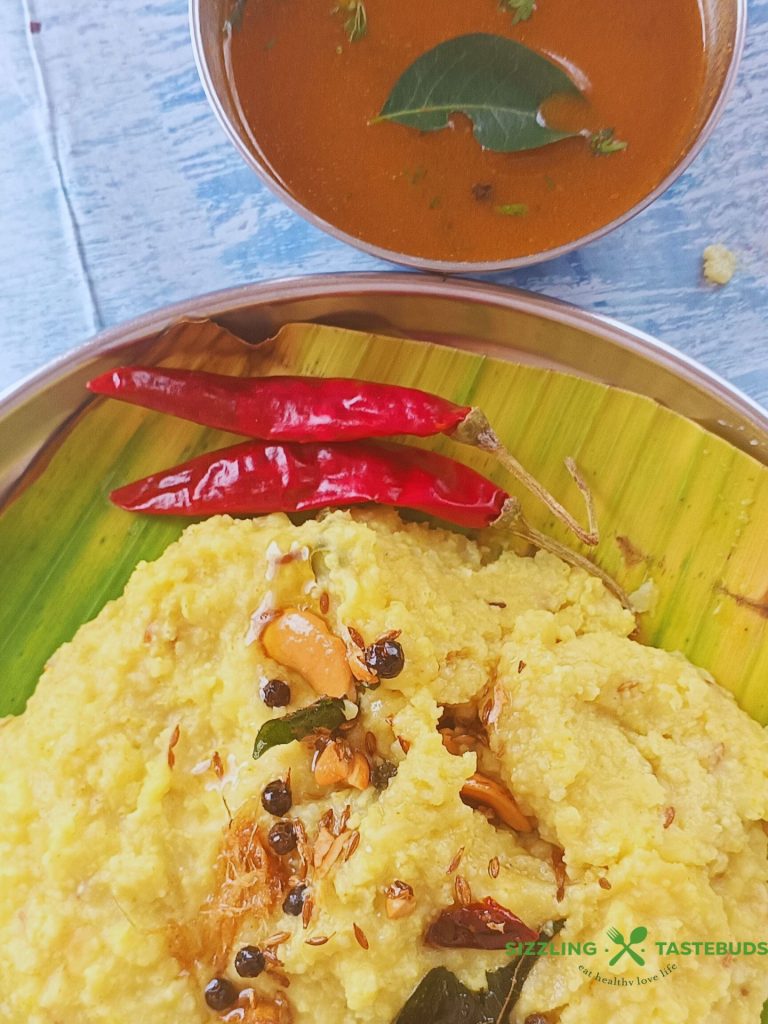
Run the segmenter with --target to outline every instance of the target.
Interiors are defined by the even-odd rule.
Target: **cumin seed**
[[[324,828],[332,832],[335,820],[335,814],[333,808],[328,808],[321,817],[319,823],[320,829]]]
[[[337,836],[344,832],[351,813],[351,806],[347,804],[341,814],[333,829],[334,835]]]
[[[500,863],[498,857],[494,857],[489,861],[488,868],[488,873],[490,877],[494,879],[498,877],[500,869]]]
[[[344,861],[348,861],[358,848],[360,841],[360,835],[359,831],[355,830],[350,833],[350,837],[347,841],[344,856]]]
[[[175,757],[174,748],[178,743],[180,736],[180,724],[177,723],[170,738],[167,751],[167,761],[169,769],[173,769],[175,764]]]
[[[305,941],[307,945],[314,946],[318,946],[323,945],[329,941],[330,936],[315,936]]]
[[[356,923],[353,923],[353,928],[356,939],[361,947],[365,950],[369,950],[369,944],[364,932],[359,927]]]
[[[349,635],[352,640],[361,650],[365,650],[365,643],[363,638],[359,631],[353,627],[349,626],[347,628]]]
[[[463,876],[457,875],[454,882],[454,892],[457,903],[467,907],[472,901],[472,897],[470,885]]]
[[[446,874],[451,874],[457,869],[464,853],[465,847],[462,845],[456,853],[446,870]]]
[[[302,908],[302,925],[304,930],[306,930],[310,922],[314,907],[314,902],[311,896],[305,899]]]

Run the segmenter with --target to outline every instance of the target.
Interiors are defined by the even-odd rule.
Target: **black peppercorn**
[[[398,676],[404,668],[405,660],[403,649],[400,643],[392,639],[382,639],[369,646],[365,651],[365,663],[369,670],[380,678],[389,679]]]
[[[238,990],[229,980],[223,977],[215,977],[209,982],[204,991],[205,1000],[208,1006],[215,1011],[223,1011],[228,1009],[234,1005],[238,998]]]
[[[289,891],[282,905],[283,912],[292,916],[300,916],[302,913],[307,886],[303,884],[299,883]]]
[[[262,805],[266,811],[275,816],[280,817],[286,814],[290,809],[292,805],[292,796],[290,787],[286,781],[278,779],[268,784],[263,790],[261,799]]]
[[[291,689],[288,683],[279,679],[271,679],[264,684],[261,691],[262,698],[267,707],[274,708],[287,706],[291,700]]]
[[[284,855],[293,851],[297,845],[297,839],[293,822],[289,820],[283,820],[276,823],[270,830],[268,834],[268,841],[270,846],[275,853],[279,855]]]
[[[387,788],[390,780],[397,774],[398,769],[397,765],[392,762],[386,760],[374,766],[371,773],[371,782],[376,789],[382,790]]]
[[[261,950],[252,945],[248,945],[241,948],[236,955],[234,963],[237,972],[239,976],[247,978],[254,978],[260,975],[265,967],[265,958]]]

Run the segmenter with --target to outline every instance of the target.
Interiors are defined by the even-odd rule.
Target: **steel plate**
[[[26,466],[68,418],[90,400],[84,388],[86,380],[119,361],[152,363],[162,356],[161,331],[178,318],[209,316],[253,344],[265,339],[288,321],[311,321],[382,333],[419,338],[480,352],[513,361],[543,365],[624,388],[652,398],[694,420],[768,466],[768,413],[746,396],[702,366],[639,331],[551,299],[486,284],[408,274],[355,274],[318,276],[246,286],[197,298],[162,309],[103,333],[0,395],[0,493],[6,493]]]

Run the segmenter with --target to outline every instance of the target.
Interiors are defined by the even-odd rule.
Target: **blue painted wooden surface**
[[[189,40],[185,0],[0,0],[0,387],[7,386],[102,328],[161,305],[231,285],[313,272],[392,268],[329,238],[283,207],[242,163],[217,126],[198,81]],[[610,236],[570,256],[530,269],[495,276],[495,280],[556,296],[639,326],[705,363],[768,405],[768,188],[768,0],[751,0],[747,50],[735,94],[711,142],[684,177],[656,205]],[[722,290],[706,284],[701,277],[701,250],[717,240],[737,251],[741,265],[732,283]],[[30,32],[30,22],[40,22],[40,32]]]

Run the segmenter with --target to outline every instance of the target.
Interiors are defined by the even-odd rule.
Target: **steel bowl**
[[[240,287],[173,305],[102,333],[0,395],[0,496],[9,492],[25,468],[56,435],[58,430],[91,399],[85,389],[85,381],[120,362],[152,363],[165,355],[161,332],[178,318],[208,316],[254,344],[266,339],[289,321],[309,321],[386,334],[418,338],[523,363],[542,365],[623,388],[654,399],[688,417],[768,466],[768,413],[742,393],[694,361],[637,330],[558,301],[492,285],[407,274],[390,273],[319,276]]]
[[[598,229],[560,246],[525,256],[498,261],[480,262],[439,261],[397,252],[371,244],[344,231],[317,215],[293,196],[275,175],[246,122],[231,88],[225,62],[222,40],[226,18],[230,14],[234,0],[190,0],[190,26],[195,59],[207,98],[224,131],[248,164],[268,187],[292,209],[312,224],[331,235],[375,257],[418,269],[460,274],[498,271],[522,267],[560,256],[600,238],[629,220],[658,198],[686,169],[702,148],[718,123],[735,82],[744,46],[747,18],[747,0],[699,0],[705,29],[707,64],[704,84],[691,134],[676,163],[662,181],[646,196],[620,216]]]

